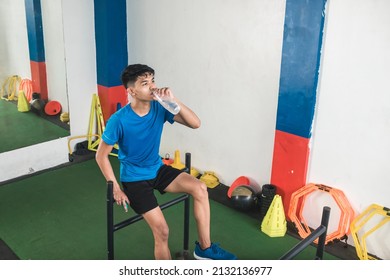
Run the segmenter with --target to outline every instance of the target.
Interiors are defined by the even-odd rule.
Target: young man
[[[147,65],[135,64],[125,68],[121,75],[122,82],[129,96],[130,103],[112,115],[108,121],[96,154],[96,160],[106,180],[113,181],[113,192],[116,203],[126,208],[126,204],[130,205],[136,213],[141,214],[150,227],[154,237],[154,251],[155,259],[171,259],[168,243],[169,229],[163,214],[154,195],[155,189],[162,193],[168,192],[177,193],[188,193],[193,197],[194,213],[199,241],[195,242],[194,258],[199,259],[237,259],[234,255],[222,249],[216,244],[211,242],[210,235],[210,212],[207,187],[204,183],[185,172],[163,164],[159,152],[160,143],[163,126],[166,121],[172,124],[176,122],[194,129],[200,127],[200,120],[193,111],[173,96],[172,91],[168,88],[156,88],[154,77],[154,70]],[[175,100],[181,108],[178,114],[174,115],[167,111],[157,102],[153,92],[162,97],[167,96]],[[116,179],[109,158],[109,153],[117,142],[119,147],[118,158],[120,162],[120,179],[122,183],[123,190]]]

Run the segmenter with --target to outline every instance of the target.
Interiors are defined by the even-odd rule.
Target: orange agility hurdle
[[[351,223],[354,216],[354,212],[349,202],[341,190],[324,185],[320,184],[315,184],[311,183],[306,185],[294,192],[291,196],[290,202],[290,206],[287,214],[289,218],[294,224],[298,231],[298,233],[303,239],[310,235],[312,231],[307,225],[305,220],[303,216],[303,211],[305,202],[307,197],[312,193],[316,191],[321,191],[327,193],[334,199],[341,211],[340,218],[337,230],[328,234],[326,238],[325,243],[326,244],[331,241],[338,239],[342,239],[346,237],[349,232],[349,227]],[[318,243],[318,238],[313,242]]]

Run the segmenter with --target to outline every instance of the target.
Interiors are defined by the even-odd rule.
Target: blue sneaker
[[[201,249],[199,242],[196,241],[195,243],[194,258],[200,260],[236,260],[237,258],[236,256],[231,253],[224,250],[224,249],[220,248],[218,243],[212,243],[210,247],[206,249],[205,250]]]

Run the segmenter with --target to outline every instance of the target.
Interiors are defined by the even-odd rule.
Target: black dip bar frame
[[[107,241],[108,249],[107,254],[108,260],[114,260],[114,232],[143,219],[142,215],[136,215],[130,218],[116,224],[114,224],[114,212],[113,207],[114,203],[113,192],[113,182],[108,180],[107,185]],[[169,207],[177,204],[184,201],[184,232],[183,251],[176,254],[176,259],[189,259],[189,223],[190,201],[190,197],[188,194],[184,194],[159,206],[163,210]],[[190,174],[191,166],[191,154],[186,152],[185,157],[185,168],[182,170]]]
[[[307,247],[317,238],[319,238],[318,241],[316,253],[315,260],[323,260],[323,255],[325,244],[326,239],[329,220],[330,214],[330,207],[326,206],[323,209],[322,215],[321,224],[318,228],[311,232],[312,233],[302,240],[280,258],[280,260],[290,260],[292,259],[301,252]]]

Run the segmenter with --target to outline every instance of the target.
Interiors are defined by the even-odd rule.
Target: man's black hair
[[[125,88],[128,88],[129,84],[134,84],[136,81],[138,77],[148,74],[154,75],[155,71],[150,67],[146,65],[140,64],[131,64],[133,65],[128,65],[123,71],[121,75],[121,81]]]

